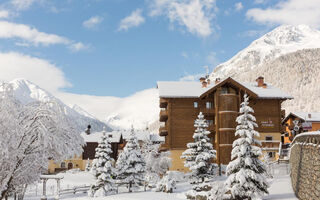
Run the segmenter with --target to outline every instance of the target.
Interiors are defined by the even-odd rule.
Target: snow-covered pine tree
[[[91,169],[90,159],[88,158],[85,168],[85,171],[89,172]]]
[[[134,186],[138,186],[143,184],[145,172],[145,166],[146,164],[144,159],[136,136],[133,128],[132,126],[131,132],[129,136],[126,144],[123,150],[120,154],[116,163],[117,175],[117,180],[121,183],[128,184],[129,192],[132,192],[132,187]]]
[[[172,193],[173,191],[176,187],[176,182],[174,178],[174,175],[172,171],[167,171],[166,173],[158,184],[157,183],[156,190],[157,192],[161,192]]]
[[[111,145],[106,134],[105,130],[104,128],[102,137],[96,149],[95,158],[93,161],[91,171],[94,176],[95,176],[96,180],[95,184],[92,184],[89,191],[88,195],[92,197],[101,196],[106,196],[106,195],[114,193],[115,189],[114,182],[115,184],[114,178],[113,180],[114,174],[114,170],[112,164],[115,160],[110,156],[112,152]]]
[[[144,142],[142,148],[141,147],[143,157],[144,157],[146,163],[145,174],[145,180],[148,184],[149,187],[154,187],[156,184],[160,179],[158,172],[156,167],[159,155],[160,155],[159,150],[159,144],[155,144],[149,139],[151,138],[147,138]]]
[[[266,151],[263,155],[263,160],[265,164],[266,168],[266,176],[269,178],[273,178],[272,171],[271,159],[268,153]]]
[[[255,137],[259,137],[259,133],[253,129],[257,126],[255,117],[251,114],[255,110],[248,106],[249,102],[249,98],[246,93],[244,96],[244,100],[241,104],[240,109],[240,113],[241,115],[237,117],[236,122],[239,124],[236,128],[235,136],[240,137],[233,142],[233,148],[231,153],[231,157],[232,161],[228,164],[227,169],[227,173],[228,177],[226,181],[226,187],[230,190],[231,194],[231,199],[246,199],[250,200],[252,199],[261,198],[264,194],[268,194],[268,185],[266,175],[266,168],[263,162],[259,158],[261,151],[260,147],[253,145],[262,145]]]
[[[211,190],[211,184],[207,181],[213,177],[216,166],[217,165],[212,163],[216,156],[216,152],[213,147],[208,136],[210,133],[207,129],[208,125],[206,120],[204,119],[204,115],[200,112],[197,119],[195,121],[194,125],[196,129],[193,136],[194,142],[186,144],[188,148],[183,152],[181,158],[185,160],[185,167],[187,167],[192,171],[191,173],[192,175],[190,183],[194,184],[193,188],[193,192],[189,192],[189,196],[193,194],[197,195],[198,192],[207,191]]]
[[[167,171],[169,168],[171,164],[171,159],[169,158],[170,152],[159,152],[159,149],[161,144],[155,143],[149,138],[147,138],[144,142],[142,148],[141,147],[142,153],[142,154],[146,162],[146,167],[145,180],[148,184],[149,187],[155,187],[156,185],[160,180],[160,175],[164,175]]]

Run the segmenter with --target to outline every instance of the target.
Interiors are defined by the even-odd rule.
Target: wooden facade
[[[284,131],[282,137],[283,143],[286,144],[291,144],[296,134],[298,134],[304,132],[319,131],[320,129],[320,113],[296,112],[292,112],[294,113],[289,113],[282,122],[282,126],[284,127]],[[294,134],[294,125],[295,127],[294,121],[296,120],[298,121],[297,125],[299,128]],[[310,124],[312,126],[308,127],[303,127],[302,123],[306,123],[305,122]]]
[[[263,145],[269,151],[276,151],[279,147],[282,126],[281,125],[282,118],[281,103],[287,98],[260,98],[256,93],[245,87],[231,78],[229,78],[216,84],[206,91],[197,97],[165,97],[160,95],[160,107],[161,109],[159,118],[162,124],[158,132],[167,138],[163,147],[171,151],[176,151],[181,152],[186,148],[186,144],[192,141],[192,137],[194,132],[194,121],[201,111],[204,115],[206,120],[208,120],[209,127],[208,129],[211,133],[209,136],[217,152],[217,158],[216,162],[219,164],[228,164],[231,159],[232,144],[235,139],[236,119],[238,115],[239,107],[245,93],[249,94],[250,100],[250,105],[255,111],[255,115],[259,127],[256,130],[260,132],[260,140],[264,141]],[[179,170],[179,167],[172,166],[174,170]],[[267,141],[271,136],[273,142]],[[267,135],[269,138],[265,138]]]

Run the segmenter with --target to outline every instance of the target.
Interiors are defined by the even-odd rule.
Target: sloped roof
[[[165,98],[198,98],[208,92],[214,90],[222,85],[227,82],[232,82],[238,85],[237,86],[245,88],[252,95],[256,96],[259,98],[282,99],[293,99],[293,97],[282,91],[278,88],[272,86],[268,84],[266,88],[258,87],[256,83],[243,83],[235,80],[229,77],[217,84],[212,83],[205,88],[203,88],[201,83],[197,81],[181,82],[183,81],[161,81],[157,82],[160,97]]]
[[[292,112],[284,119],[287,120],[287,118],[291,115],[292,115],[301,119],[307,122],[320,122],[320,112]],[[311,118],[309,118],[309,114],[311,114]]]

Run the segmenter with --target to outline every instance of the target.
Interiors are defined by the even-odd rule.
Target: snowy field
[[[161,200],[173,200],[186,199],[184,193],[192,187],[188,183],[184,182],[185,183],[178,183],[177,188],[174,193],[170,194],[148,190],[144,192],[142,187],[140,191],[129,193],[125,187],[119,187],[119,194],[105,197],[101,198],[93,198],[97,200],[140,200],[144,199]],[[291,187],[291,182],[288,173],[289,172],[288,165],[285,164],[277,165],[277,163],[273,169],[274,179],[271,180],[271,186],[269,189],[270,194],[264,197],[265,200],[296,200],[296,198]],[[61,189],[74,188],[72,187],[78,186],[89,185],[94,182],[93,176],[87,172],[82,172],[72,171],[65,173],[59,173],[64,176],[64,178],[61,183]],[[41,196],[42,188],[42,184],[40,183],[36,186],[30,186],[25,198],[27,200],[39,200]],[[70,194],[62,195],[60,199],[77,200],[85,200],[94,199],[87,196],[87,193],[80,192],[76,194]],[[56,182],[52,180],[47,182],[47,188],[48,200],[53,200],[56,189]],[[221,177],[221,182],[226,177]]]

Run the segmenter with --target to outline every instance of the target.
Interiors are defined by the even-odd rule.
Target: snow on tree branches
[[[232,161],[228,164],[227,168],[227,172],[228,178],[226,181],[226,185],[231,193],[231,199],[253,199],[262,197],[264,194],[268,194],[268,185],[266,176],[266,168],[263,162],[258,158],[262,154],[260,147],[254,145],[261,145],[259,141],[254,137],[259,137],[259,133],[253,129],[257,126],[255,117],[251,113],[255,112],[252,108],[248,106],[249,102],[249,98],[246,93],[244,96],[244,102],[241,103],[240,112],[241,115],[237,117],[236,122],[239,124],[236,128],[235,136],[238,136],[239,138],[233,142],[233,148],[231,153],[231,157]]]
[[[212,188],[208,182],[213,176],[216,168],[216,164],[212,163],[216,156],[216,152],[213,147],[208,136],[210,133],[207,129],[208,125],[206,119],[205,121],[204,116],[200,111],[200,113],[195,121],[194,125],[196,129],[193,136],[194,142],[186,144],[188,148],[183,152],[181,158],[186,160],[184,166],[189,168],[192,172],[191,173],[191,179],[190,183],[195,184],[193,187],[193,191],[189,192],[187,196],[204,191],[208,191]]]
[[[152,142],[149,138],[144,141],[142,148],[142,153],[144,158],[146,162],[146,167],[145,180],[148,184],[149,187],[155,187],[157,183],[158,183],[160,179],[160,175],[164,175],[169,168],[171,164],[171,160],[169,157],[170,152],[159,152],[159,148],[161,144],[159,144]]]
[[[145,170],[145,166],[146,164],[141,152],[140,145],[139,147],[138,141],[133,128],[132,127],[129,137],[125,146],[123,150],[120,154],[116,163],[117,175],[117,179],[120,183],[124,184],[128,184],[129,188],[129,192],[132,192],[132,187],[142,185],[144,181]]]
[[[69,158],[82,153],[83,138],[75,130],[72,123],[65,117],[60,114],[65,109],[55,102],[35,102],[24,105],[12,96],[12,88],[4,83],[0,92],[0,133],[1,137],[0,144],[0,199],[4,198],[17,190],[20,186],[31,183],[38,179],[41,173],[47,170],[49,158],[58,161]]]
[[[112,153],[111,145],[107,136],[104,128],[102,137],[96,149],[95,158],[93,161],[91,171],[93,175],[94,175],[96,179],[96,183],[92,185],[91,186],[88,194],[92,197],[105,196],[109,194],[114,194],[115,190],[114,171],[114,169],[112,165],[114,163],[114,159],[110,156]]]

